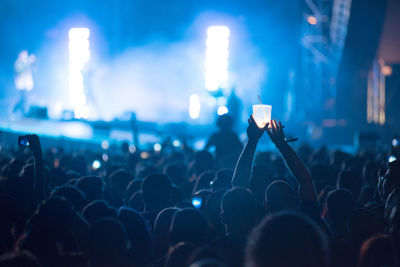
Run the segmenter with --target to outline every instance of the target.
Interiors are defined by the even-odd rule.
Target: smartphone
[[[390,163],[397,160],[397,157],[393,155],[392,155],[388,157],[388,163]]]
[[[399,141],[395,136],[395,139],[394,137],[392,141],[392,145],[395,149],[396,148],[399,146]]]
[[[202,202],[202,198],[198,197],[193,197],[192,200],[192,205],[197,209],[201,208]]]
[[[27,147],[29,146],[29,142],[27,136],[19,136],[18,139],[18,145],[22,147]]]

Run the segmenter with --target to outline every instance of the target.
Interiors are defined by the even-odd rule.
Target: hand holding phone
[[[29,142],[27,137],[26,135],[24,136],[19,136],[18,139],[18,145],[21,147],[29,147]]]
[[[40,141],[38,136],[36,135],[26,135],[24,136],[19,136],[18,141],[18,145],[22,147],[29,147],[29,148],[33,153],[35,157],[41,157],[42,155],[42,153]]]

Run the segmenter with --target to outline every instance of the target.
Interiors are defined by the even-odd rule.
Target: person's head
[[[355,207],[355,200],[353,194],[349,190],[343,189],[335,189],[328,194],[326,202],[326,206],[329,220],[334,223],[345,223],[347,219],[350,215]]]
[[[297,195],[295,191],[284,181],[278,180],[270,184],[265,192],[265,204],[267,211],[272,212],[272,213],[281,211],[286,210],[297,210]]]
[[[126,191],[128,185],[134,178],[129,172],[123,169],[119,169],[112,173],[109,178],[110,186],[111,191],[116,194],[121,195]]]
[[[301,214],[290,212],[281,212],[264,218],[260,224],[254,228],[248,240],[246,251],[246,267],[253,267],[269,266],[280,267],[288,267],[292,266],[305,267],[321,267],[328,266],[329,261],[327,237],[315,223]]]
[[[182,163],[169,163],[164,169],[164,174],[165,174],[169,177],[170,177],[173,183],[178,186],[181,186],[184,181],[185,181],[186,177],[186,166]]]
[[[343,171],[339,173],[339,174],[337,182],[337,188],[341,188],[349,190],[353,195],[355,199],[357,199],[361,190],[362,183],[362,179],[360,175],[357,173],[353,171]]]
[[[201,245],[205,243],[207,239],[208,226],[207,221],[203,213],[197,210],[190,208],[186,208],[178,211],[174,214],[171,225],[170,232],[170,240],[171,246],[180,242],[191,242],[195,244]]]
[[[225,168],[221,169],[219,169],[216,174],[211,186],[213,190],[214,191],[215,191],[219,189],[229,189],[232,187],[232,183],[231,183],[233,175],[233,170]]]
[[[215,173],[211,171],[204,171],[197,179],[195,185],[193,189],[193,193],[195,193],[198,191],[203,190],[207,190],[211,188],[210,183],[214,180],[215,176]]]
[[[228,114],[224,114],[224,115],[219,116],[216,123],[218,128],[222,131],[227,131],[232,129],[234,122],[233,118],[229,115]]]
[[[381,195],[382,200],[386,201],[386,200],[392,191],[396,188],[400,187],[400,161],[396,160],[388,164],[389,168],[385,174],[385,175],[381,176],[379,180],[378,186],[378,190],[380,197]]]
[[[82,214],[85,219],[90,223],[92,223],[102,218],[109,217],[115,217],[116,214],[115,209],[111,208],[108,204],[108,203],[102,200],[96,200],[86,205],[82,210]]]
[[[95,200],[99,200],[102,199],[103,186],[103,182],[101,178],[96,176],[86,176],[79,179],[76,184],[77,188],[83,191],[85,194],[88,202],[91,202]]]
[[[376,186],[378,182],[378,173],[380,166],[380,165],[378,161],[369,161],[367,162],[366,162],[363,168],[363,172],[362,175],[364,182],[365,185],[373,187],[377,187]]]
[[[181,242],[170,248],[166,260],[165,267],[184,267],[188,266],[187,263],[189,259],[191,254],[194,252],[195,248],[194,244]]]
[[[396,254],[393,242],[392,241],[389,236],[384,235],[376,235],[364,242],[360,249],[359,259],[357,267],[370,267],[391,266],[395,266],[396,260]]]
[[[318,193],[324,188],[329,185],[335,185],[336,183],[336,173],[334,168],[330,166],[321,164],[315,164],[310,167],[310,172],[317,191]]]
[[[120,266],[125,257],[126,252],[129,244],[125,228],[119,221],[109,218],[104,218],[94,222],[89,228],[86,242],[85,253],[89,260],[91,266]]]
[[[239,187],[235,187],[225,193],[222,199],[222,210],[221,217],[223,222],[226,226],[227,232],[232,235],[244,236],[248,234],[248,233],[256,223],[258,219],[258,214],[257,210],[256,203],[254,196],[248,189]]]
[[[168,248],[169,238],[169,234],[171,226],[172,219],[174,215],[179,209],[175,208],[166,208],[159,213],[154,223],[153,237],[154,241],[154,248],[155,258],[158,258],[157,259],[161,257],[167,252]]]
[[[46,240],[50,240],[57,241],[62,239],[66,234],[72,226],[73,221],[75,216],[75,212],[72,206],[68,201],[63,198],[54,197],[47,200],[38,206],[37,210],[34,214],[29,221],[27,229],[29,229],[27,234],[35,237],[42,236]]]
[[[131,244],[131,249],[134,254],[134,259],[135,263],[142,265],[148,264],[151,258],[152,246],[152,240],[149,227],[146,222],[144,217],[138,212],[130,208],[126,207],[121,207],[117,213],[117,219],[119,219],[125,227],[127,231],[127,236]]]
[[[171,201],[171,195],[172,185],[171,181],[168,176],[160,173],[155,173],[157,174],[152,174],[146,177],[142,183],[142,196],[144,203],[146,211],[153,211],[158,212],[164,208],[168,207]]]
[[[123,205],[122,204],[124,195],[127,189],[128,184],[135,178],[127,171],[123,169],[119,169],[111,174],[109,178],[109,188],[112,194],[113,198],[113,204],[117,206]]]
[[[250,187],[255,196],[258,203],[262,203],[264,199],[265,190],[266,190],[269,184],[275,180],[273,171],[266,165],[265,164],[261,164],[259,163],[254,165],[250,181]]]
[[[194,173],[198,176],[199,175],[206,171],[209,171],[214,169],[214,160],[213,156],[209,151],[203,150],[195,153],[194,161],[193,166]]]
[[[142,193],[143,192],[139,191],[135,193],[128,199],[127,204],[130,207],[138,211],[143,212],[144,210],[144,204],[143,200]]]
[[[136,193],[142,190],[141,189],[142,180],[131,180],[127,186],[124,196],[124,203],[127,204],[130,198],[131,197]]]
[[[52,196],[63,197],[70,202],[73,206],[75,210],[80,212],[82,209],[86,204],[86,198],[84,193],[80,190],[74,186],[69,185],[65,185],[65,186],[56,187],[53,191],[51,195]]]

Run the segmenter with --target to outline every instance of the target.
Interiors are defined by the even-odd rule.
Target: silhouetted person
[[[128,185],[134,178],[130,173],[122,169],[121,169],[114,172],[110,175],[109,180],[108,189],[110,194],[109,199],[111,205],[117,208],[123,204],[123,199]]]
[[[171,248],[168,253],[166,260],[165,267],[184,267],[188,266],[187,262],[188,262],[190,256],[193,252],[195,250],[195,246],[193,245],[194,244],[181,242],[172,247]]]
[[[327,237],[316,224],[306,217],[298,213],[282,212],[265,218],[252,232],[247,243],[246,262],[245,266],[252,267],[272,266],[277,267],[325,267],[329,266],[329,257]]]
[[[169,207],[171,200],[171,195],[172,185],[170,179],[166,175],[159,173],[155,174],[152,174],[146,177],[142,183],[142,196],[144,204],[144,210],[143,214],[149,221],[151,227],[153,227],[155,219],[159,212],[165,208]]]
[[[393,190],[396,188],[400,187],[400,161],[396,160],[388,164],[390,166],[389,167],[385,175],[379,179],[378,189],[380,197],[385,201]]]
[[[110,207],[108,203],[102,200],[96,200],[86,205],[82,210],[82,214],[86,220],[90,223],[92,223],[102,218],[111,217],[115,217],[116,215],[116,211],[115,209]]]
[[[88,202],[89,203],[95,200],[100,200],[102,199],[103,189],[103,182],[101,178],[96,176],[87,176],[79,179],[76,184],[77,188],[83,191],[84,192]]]
[[[234,121],[230,115],[226,114],[217,118],[217,126],[219,131],[213,134],[209,139],[205,147],[206,150],[211,147],[215,147],[215,153],[217,161],[222,161],[224,157],[238,156],[242,148],[242,144],[239,139],[237,134],[232,130]]]
[[[171,224],[170,233],[170,244],[174,245],[181,242],[187,242],[192,243],[199,246],[204,245],[207,241],[208,225],[205,217],[201,211],[191,208],[186,208],[176,212],[173,217]]]
[[[232,266],[242,266],[244,259],[244,252],[247,236],[251,230],[257,223],[259,217],[255,199],[252,193],[248,189],[237,187],[226,192],[222,199],[222,206],[221,217],[223,224],[225,224],[227,235],[211,243],[210,246],[220,252],[224,256],[224,260]]]
[[[396,254],[393,242],[389,236],[385,235],[377,235],[365,241],[360,250],[359,260],[357,266],[358,267],[371,267],[392,266],[396,266],[397,259],[396,258]]]
[[[154,244],[154,259],[157,260],[166,255],[168,251],[169,245],[169,236],[171,225],[172,219],[174,215],[179,209],[175,208],[166,208],[159,213],[155,221],[154,226],[153,236]]]
[[[339,188],[343,188],[349,190],[357,201],[359,194],[361,190],[362,183],[362,179],[360,175],[359,176],[356,172],[350,171],[343,171],[339,173],[339,176],[337,182],[337,187]]]
[[[338,239],[348,236],[347,220],[355,207],[355,200],[353,194],[349,190],[343,189],[337,189],[330,192],[327,197],[326,204],[328,220],[331,229],[334,237]]]
[[[127,234],[123,225],[115,219],[108,218],[104,218],[93,223],[90,227],[88,233],[85,250],[85,253],[89,260],[90,266],[108,267],[115,266],[130,266],[127,253],[129,245]]]
[[[298,209],[297,193],[284,181],[279,180],[270,184],[265,192],[265,204],[267,212],[273,213],[286,210],[290,210],[294,211]]]
[[[151,261],[152,257],[152,247],[153,249],[152,239],[149,227],[146,222],[144,217],[138,212],[130,208],[123,207],[118,210],[117,217],[123,224],[125,226],[130,244],[129,255],[134,265],[139,267],[148,265]]]

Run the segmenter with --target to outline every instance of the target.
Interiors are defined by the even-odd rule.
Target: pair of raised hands
[[[248,120],[247,135],[250,141],[251,140],[258,141],[266,131],[268,135],[273,143],[278,146],[279,145],[285,143],[285,137],[283,129],[281,122],[276,122],[275,120],[271,120],[269,124],[268,122],[263,128],[259,128],[256,123],[253,117],[251,116]]]

